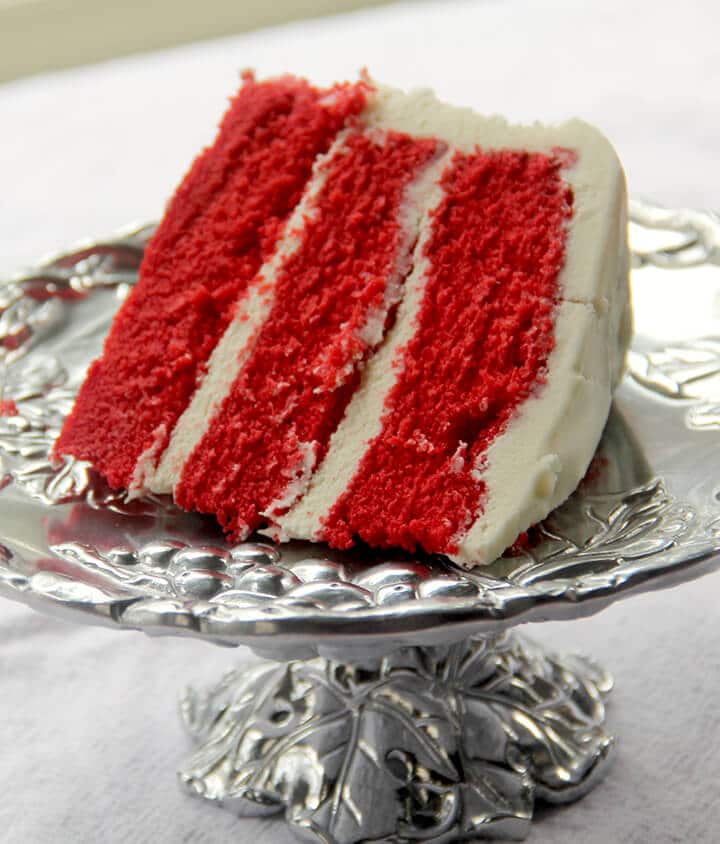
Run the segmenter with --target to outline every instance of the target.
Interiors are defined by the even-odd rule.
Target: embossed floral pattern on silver
[[[343,554],[301,542],[277,547],[263,542],[228,547],[211,519],[179,512],[167,498],[129,500],[109,488],[81,461],[52,465],[49,451],[91,359],[97,355],[114,312],[135,278],[150,226],[57,258],[0,288],[0,591],[21,600],[151,632],[188,633],[227,643],[248,643],[268,652],[307,656],[313,652],[455,640],[514,621],[569,617],[594,611],[631,587],[659,585],[706,571],[720,546],[716,478],[720,478],[720,456],[703,433],[671,434],[685,413],[629,378],[622,386],[595,465],[575,496],[529,535],[527,542],[489,567],[466,572],[440,558],[361,551]],[[716,262],[716,218],[683,211],[676,219],[681,245],[649,249],[636,258],[637,271],[679,265]],[[637,223],[673,230],[673,212],[634,204]]]
[[[180,772],[180,780],[191,794],[216,802],[243,815],[271,815],[283,811],[292,829],[303,842],[446,842],[478,837],[525,838],[536,798],[558,803],[572,801],[593,786],[604,772],[612,741],[604,729],[604,700],[612,685],[610,678],[588,660],[544,654],[537,646],[511,635],[502,634],[447,647],[403,648],[386,657],[352,665],[321,659],[231,672],[208,693],[187,692],[182,704],[183,720],[194,739],[201,744]]]

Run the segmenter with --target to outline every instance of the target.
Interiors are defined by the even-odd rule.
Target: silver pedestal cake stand
[[[439,558],[363,550],[344,554],[304,542],[277,547],[262,541],[227,546],[213,520],[181,512],[162,497],[128,501],[77,460],[52,467],[47,456],[89,363],[98,353],[112,316],[134,282],[151,226],[83,246],[0,286],[0,592],[42,610],[154,634],[190,635],[223,645],[245,644],[274,662],[230,673],[209,691],[188,691],[182,702],[182,718],[198,746],[179,774],[190,793],[248,815],[284,814],[299,839],[337,844],[365,841],[442,842],[481,837],[525,838],[536,800],[565,803],[585,794],[605,772],[614,742],[605,725],[605,701],[613,680],[585,657],[551,654],[510,630],[519,623],[586,617],[624,595],[674,584],[707,572],[718,562],[720,536],[720,218],[708,213],[664,209],[637,201],[632,203],[636,335],[629,368],[589,474],[570,500],[530,532],[527,543],[489,567],[466,572]]]

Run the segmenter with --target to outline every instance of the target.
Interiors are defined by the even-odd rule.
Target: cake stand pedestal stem
[[[321,657],[232,671],[208,691],[187,690],[181,704],[183,722],[198,746],[180,772],[181,783],[191,793],[246,816],[282,813],[299,840],[335,844],[362,842],[446,842],[481,837],[523,840],[529,832],[535,800],[557,803],[571,802],[593,788],[605,771],[614,739],[605,731],[605,702],[613,680],[590,660],[577,656],[557,656],[516,633],[481,636],[450,646],[400,648],[388,656],[349,663]]]

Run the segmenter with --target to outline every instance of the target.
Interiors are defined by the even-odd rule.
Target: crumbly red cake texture
[[[139,456],[152,447],[160,454],[205,371],[208,358],[231,319],[244,291],[275,247],[283,226],[300,198],[317,156],[326,152],[340,129],[364,107],[368,87],[363,83],[320,90],[293,76],[260,83],[248,74],[224,118],[215,144],[199,156],[175,195],[145,255],[140,280],[117,317],[105,345],[103,357],[93,364],[55,448],[56,455],[71,454],[90,461],[114,487],[130,487]]]
[[[561,162],[551,156],[508,151],[456,156],[453,167],[442,178],[446,194],[433,219],[433,234],[425,249],[431,267],[417,329],[397,364],[400,375],[386,402],[381,434],[372,442],[351,484],[333,508],[325,522],[323,538],[335,547],[348,548],[358,537],[371,545],[454,553],[457,536],[467,528],[481,509],[485,490],[475,471],[493,440],[502,432],[520,404],[543,383],[547,362],[554,345],[554,314],[558,293],[557,281],[565,256],[566,225],[572,213],[572,193],[560,177]]]
[[[370,350],[362,329],[383,307],[389,281],[409,270],[410,248],[403,246],[399,212],[408,186],[437,153],[439,142],[391,132],[377,138],[356,132],[325,166],[327,180],[304,230],[302,248],[285,262],[275,288],[275,304],[255,343],[252,357],[243,369],[206,434],[187,463],[175,495],[179,504],[189,509],[215,513],[230,535],[241,538],[264,523],[263,512],[282,496],[287,484],[302,477],[308,464],[319,462],[356,386],[360,367]]]

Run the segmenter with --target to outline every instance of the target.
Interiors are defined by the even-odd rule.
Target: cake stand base
[[[243,815],[271,815],[282,811],[293,832],[303,841],[342,844],[367,841],[446,842],[477,837],[523,839],[529,831],[535,800],[557,803],[571,802],[589,791],[603,775],[614,740],[606,731],[604,700],[612,688],[611,678],[585,657],[551,655],[529,640],[508,632],[441,647],[404,647],[385,657],[350,664],[320,657],[233,671],[208,692],[188,691],[182,701],[182,718],[198,747],[178,775],[187,791]]]

